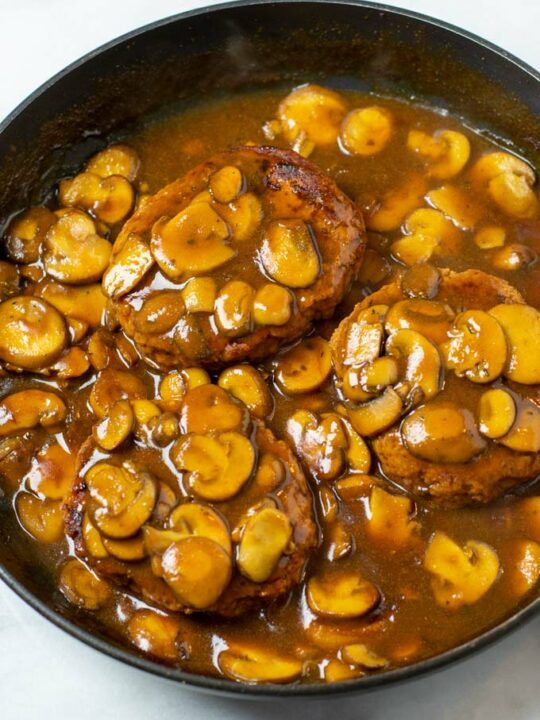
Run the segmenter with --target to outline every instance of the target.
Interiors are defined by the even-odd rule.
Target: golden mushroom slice
[[[340,654],[343,660],[350,665],[357,666],[370,670],[374,670],[384,668],[389,664],[388,660],[378,655],[361,642],[344,646],[341,650]]]
[[[321,264],[317,246],[311,230],[301,219],[284,219],[271,221],[267,226],[260,251],[260,259],[267,274],[275,281],[291,288],[307,288],[313,284],[321,272]]]
[[[461,547],[443,532],[437,530],[432,537],[424,557],[424,567],[433,575],[431,583],[437,604],[450,609],[456,609],[464,605],[473,604],[486,594],[498,577],[500,564],[495,550],[485,543],[471,540]]]
[[[134,182],[137,178],[140,168],[140,160],[135,150],[124,144],[119,143],[111,145],[90,158],[86,165],[87,171],[96,175],[102,178],[107,178],[111,176],[121,176],[130,182]]]
[[[173,280],[177,280],[207,273],[223,265],[236,255],[236,250],[230,244],[230,234],[227,225],[216,212],[209,203],[198,202],[187,207],[172,218],[163,218],[155,224],[152,231],[151,246],[152,254],[163,272]]]
[[[256,325],[275,325],[280,326],[285,324],[290,320],[292,313],[292,308],[294,297],[288,289],[274,283],[267,283],[258,289],[255,294],[253,301],[253,318]]]
[[[255,292],[251,285],[241,280],[232,280],[225,284],[218,293],[214,306],[216,324],[223,333],[230,337],[240,337],[250,332],[252,328],[253,314],[253,305]]]
[[[516,418],[516,404],[511,394],[507,391],[501,388],[492,388],[483,393],[480,399],[478,409],[478,419],[480,432],[487,437],[493,439],[499,438],[507,434],[510,430]]]
[[[331,145],[336,141],[341,122],[346,112],[346,105],[340,95],[333,91],[315,84],[301,85],[291,92],[280,104],[278,110],[278,117],[281,123],[283,132],[288,141],[292,143],[297,139],[299,133],[303,132],[307,138],[316,145]]]
[[[371,489],[367,514],[368,518],[367,531],[370,537],[377,542],[393,547],[402,547],[410,543],[418,529],[418,525],[412,518],[414,511],[414,503],[410,498],[402,495],[397,495],[387,492],[380,487],[376,486]]]
[[[412,213],[405,221],[405,235],[391,245],[390,250],[393,257],[406,265],[411,266],[417,263],[427,262],[435,254],[450,254],[454,252],[458,236],[458,232],[452,222],[445,217],[441,211],[430,208],[420,208]]]
[[[169,546],[162,556],[161,562],[163,578],[184,605],[195,610],[203,610],[214,604],[219,598],[229,583],[232,573],[232,561],[230,555],[215,541],[203,536],[189,536],[178,541]]]
[[[332,371],[332,359],[329,345],[326,340],[318,336],[313,336],[302,341],[278,357],[275,370],[275,379],[280,388],[289,395],[296,395],[306,393],[315,390],[325,383]]]
[[[353,402],[364,402],[381,393],[387,386],[395,384],[399,378],[399,364],[395,357],[383,356],[375,359],[371,362],[367,362],[359,367],[351,367],[346,370],[341,384],[341,388],[345,398]]]
[[[133,643],[142,651],[169,660],[177,659],[181,653],[179,645],[181,638],[181,624],[178,618],[172,615],[165,615],[149,609],[144,608],[136,611],[129,620],[127,626],[129,636]]]
[[[151,294],[145,299],[140,308],[134,316],[134,326],[138,332],[150,335],[166,333],[173,329],[184,314],[185,308],[181,293],[175,290],[167,290]]]
[[[229,644],[226,650],[222,650],[218,656],[218,665],[222,672],[232,679],[247,683],[286,683],[294,681],[301,675],[303,665],[301,661],[284,655],[279,655],[259,647],[250,647],[246,645]]]
[[[409,329],[404,329],[394,332],[387,340],[385,350],[388,355],[396,358],[402,367],[401,380],[393,387],[401,397],[406,398],[409,404],[417,404],[433,397],[440,391],[442,382],[442,364],[439,350],[433,343],[417,331]]]
[[[458,174],[466,164],[470,155],[470,142],[464,134],[456,131],[446,130],[437,132],[432,136],[418,130],[411,130],[408,135],[407,142],[408,148],[423,157],[429,163],[429,174],[433,177],[440,179],[448,179]]]
[[[539,453],[540,449],[540,408],[536,403],[528,399],[520,402],[518,406],[516,419],[509,432],[498,440],[502,445],[519,452]]]
[[[242,190],[244,182],[241,171],[236,166],[224,166],[218,170],[210,177],[209,184],[210,191],[214,199],[219,203],[227,204],[235,200],[240,194]]]
[[[31,370],[44,367],[58,359],[68,342],[68,334],[64,319],[54,307],[42,299],[29,296],[18,296],[9,299],[0,304],[0,359],[26,370]]]
[[[536,173],[529,164],[517,157],[507,152],[498,151],[484,155],[476,162],[471,171],[471,180],[476,187],[485,189],[493,201],[505,212],[511,216],[521,218],[529,218],[534,216],[538,207],[538,200],[533,188],[536,181]]]
[[[437,463],[466,463],[482,452],[488,445],[479,433],[473,414],[468,410],[449,400],[442,400],[429,403],[415,410],[406,417],[401,426],[401,435],[406,446],[413,455],[422,459]]]
[[[119,400],[111,406],[104,418],[96,425],[93,427],[92,434],[96,442],[102,449],[110,451],[113,450],[123,443],[130,435],[134,429],[135,419],[134,413],[131,405],[128,400]]]
[[[15,262],[27,264],[37,262],[39,259],[44,239],[49,229],[56,221],[56,215],[45,207],[32,207],[17,215],[10,223],[7,230],[5,241],[5,245],[8,257]]]
[[[499,249],[492,255],[491,260],[494,267],[501,271],[514,271],[529,267],[536,263],[538,259],[538,255],[534,249],[527,245],[520,243],[511,243]]]
[[[345,117],[341,126],[340,137],[341,144],[347,152],[353,155],[367,156],[377,154],[386,147],[393,133],[393,120],[391,114],[387,109],[377,106],[371,106],[353,110]]]
[[[486,225],[478,230],[474,236],[474,242],[481,250],[486,250],[503,247],[506,240],[506,231],[502,226]]]
[[[340,417],[334,414],[329,414],[320,420],[312,413],[306,410],[297,410],[288,420],[286,426],[286,433],[296,451],[317,478],[323,480],[329,480],[338,476],[343,468],[348,442],[344,425]]]
[[[55,308],[71,321],[78,320],[93,328],[98,327],[102,322],[105,316],[107,299],[103,293],[100,284],[90,284],[82,286],[71,286],[60,283],[51,279],[47,279],[36,288],[35,293]]]
[[[408,215],[424,204],[424,197],[427,187],[425,178],[421,175],[413,175],[408,178],[406,183],[391,190],[384,195],[367,214],[366,225],[369,230],[383,233],[397,230]]]
[[[334,571],[322,576],[314,576],[309,579],[306,590],[307,602],[312,611],[324,617],[337,618],[357,618],[367,614],[376,607],[380,599],[379,592],[373,583],[363,578],[360,574],[351,572],[340,572]]]
[[[53,500],[62,500],[70,489],[75,477],[76,456],[69,453],[60,443],[56,442],[39,450],[33,458],[31,467],[25,478],[26,486],[35,493]]]
[[[81,528],[84,545],[85,550],[94,558],[98,559],[102,559],[108,556],[108,553],[103,542],[103,538],[98,530],[92,522],[87,512],[85,512],[83,518]]]
[[[32,428],[40,425],[47,428],[57,425],[65,420],[67,413],[67,407],[63,400],[55,393],[36,389],[29,389],[8,395],[0,400],[0,437]]]
[[[96,610],[102,606],[110,599],[112,594],[109,585],[103,580],[98,577],[88,569],[78,559],[70,558],[62,567],[59,579],[59,588],[66,598],[73,604],[88,610]]]
[[[365,364],[374,362],[378,357],[381,351],[382,344],[384,337],[384,328],[382,322],[365,322],[360,319],[356,319],[350,326],[348,330],[342,354],[342,365],[359,367]]]
[[[141,532],[134,537],[126,539],[114,539],[103,536],[102,541],[104,547],[108,554],[124,562],[134,562],[139,561],[145,558],[147,553],[142,534]]]
[[[139,283],[154,264],[154,258],[148,245],[136,233],[130,233],[118,252],[114,254],[108,267],[103,274],[103,290],[108,297],[116,299],[124,295],[130,291]]]
[[[367,445],[360,435],[354,430],[350,422],[343,418],[341,419],[347,439],[346,457],[350,470],[357,473],[365,474],[369,473],[371,466],[371,454]]]
[[[437,345],[444,343],[449,337],[455,315],[453,311],[448,305],[434,300],[416,299],[409,299],[396,302],[388,311],[385,322],[385,331],[389,335],[401,329],[409,329],[417,331]]]
[[[493,381],[501,375],[507,363],[508,349],[505,334],[500,324],[492,315],[480,310],[471,310],[460,313],[455,317],[449,340],[441,346],[445,357],[446,365],[459,376],[465,376],[469,380],[476,383],[488,383]]]
[[[372,437],[382,432],[399,420],[403,409],[403,401],[399,394],[391,387],[387,387],[381,395],[368,402],[358,405],[346,407],[347,415],[354,429],[363,437]]]
[[[43,261],[44,267],[48,275],[62,282],[75,285],[90,283],[100,279],[107,268],[112,250],[111,244],[104,238],[97,234],[95,223],[87,214],[77,209],[70,208],[57,212],[58,221],[49,230],[44,241]]]
[[[58,543],[64,537],[64,524],[61,500],[41,499],[29,493],[22,492],[17,494],[15,508],[18,520],[27,532],[36,540],[44,544]]]
[[[220,205],[216,207],[217,212],[225,221],[231,229],[234,241],[240,243],[250,239],[258,228],[263,218],[263,210],[261,202],[255,194],[251,192],[246,192],[237,199],[227,205]]]
[[[194,277],[186,284],[181,293],[185,308],[188,313],[213,313],[217,292],[216,281],[211,277]]]
[[[512,565],[508,574],[512,588],[515,594],[520,596],[525,594],[531,590],[537,584],[540,577],[540,545],[534,541],[526,540],[516,540],[512,545]]]
[[[505,333],[508,341],[509,353],[508,363],[503,375],[516,382],[533,385],[540,383],[540,312],[532,306],[517,304],[500,304],[490,309],[489,314],[498,321]]]
[[[191,389],[185,397],[181,412],[181,423],[184,433],[191,433],[204,434],[214,431],[218,432],[234,430],[245,431],[249,423],[249,414],[245,406],[224,389],[218,386],[205,383]]]
[[[292,526],[286,514],[275,508],[267,507],[261,509],[248,519],[242,532],[237,554],[237,566],[242,575],[257,583],[262,583],[269,579],[276,567],[281,557],[290,547],[292,535]]]
[[[177,469],[188,474],[185,480],[186,488],[202,499],[213,501],[223,501],[235,496],[251,476],[255,462],[255,452],[250,440],[238,432],[231,431],[221,433],[214,437],[192,433],[180,438],[171,449],[171,460]]]
[[[135,192],[127,179],[119,175],[114,175],[104,178],[90,171],[85,171],[70,179],[62,180],[59,184],[58,197],[61,204],[67,207],[78,207],[90,212],[98,219],[108,224],[113,225],[124,220],[133,208],[135,200]]]
[[[186,502],[177,506],[170,514],[168,524],[172,531],[178,535],[178,539],[192,535],[206,537],[218,543],[228,554],[232,554],[232,548],[229,530],[223,518],[214,510],[208,506],[193,502]]]
[[[244,403],[251,413],[260,419],[264,419],[269,416],[273,408],[273,400],[269,389],[262,375],[257,369],[249,365],[236,365],[228,368],[221,373],[218,379],[219,386]]]
[[[130,400],[145,399],[147,395],[146,389],[142,381],[135,375],[127,371],[118,370],[111,368],[105,368],[99,372],[90,392],[89,401],[90,406],[97,417],[101,419],[105,417],[113,405],[120,400]]]
[[[462,230],[469,230],[473,228],[481,217],[481,211],[473,198],[467,193],[459,189],[457,186],[447,184],[429,192],[426,198],[433,207],[443,213],[446,217],[450,219]]]

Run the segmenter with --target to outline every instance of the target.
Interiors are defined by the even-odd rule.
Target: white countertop
[[[200,694],[128,667],[83,645],[49,624],[0,583],[0,720],[105,720],[181,718],[192,720],[292,719],[305,712],[314,720],[332,716],[340,720],[485,720],[538,720],[540,715],[540,617],[490,649],[454,667],[413,682],[361,696],[340,699],[285,702],[230,700]],[[214,4],[212,0],[15,0],[0,0],[0,118],[36,87],[77,57],[106,41],[150,21],[205,4]],[[540,3],[536,0],[412,0],[387,3],[436,16],[486,37],[536,67],[540,67],[540,44],[536,33],[540,25]]]

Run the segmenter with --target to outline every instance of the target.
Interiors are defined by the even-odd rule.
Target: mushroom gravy
[[[477,427],[463,454],[449,457],[464,466],[489,443],[497,447],[519,424],[519,442],[507,447],[536,466],[540,441],[538,360],[540,288],[540,217],[533,169],[449,115],[393,99],[307,86],[288,94],[266,93],[221,100],[157,121],[93,158],[75,179],[61,179],[55,204],[15,218],[5,230],[6,260],[0,265],[0,356],[4,366],[0,407],[0,487],[9,497],[20,524],[68,600],[89,612],[113,634],[141,652],[189,671],[247,682],[334,682],[409,664],[453,648],[506,618],[535,595],[540,572],[540,497],[532,473],[512,492],[487,503],[450,507],[385,477],[373,449],[380,433],[410,411],[401,430],[413,448],[419,432],[409,427],[432,390],[466,408]],[[354,282],[332,318],[321,319],[309,335],[256,364],[208,372],[195,361],[191,367],[161,369],[142,360],[136,345],[120,327],[99,282],[111,269],[111,246],[129,216],[159,190],[227,147],[254,144],[291,148],[317,165],[363,211],[368,243]],[[387,316],[399,301],[424,302],[423,323],[431,323],[443,270],[459,273],[475,268],[507,282],[518,292],[473,316],[500,345],[475,348],[481,360],[470,364],[472,342],[459,344],[468,304],[451,308],[441,350],[431,337],[415,352],[436,358],[422,377],[420,401],[398,390],[404,376]],[[330,337],[359,301],[392,282],[399,291],[366,334],[361,323],[361,351],[377,346],[346,379],[331,356]],[[272,580],[280,590],[272,602],[225,615],[203,612],[229,590],[233,573],[244,589]],[[360,431],[353,411],[391,392],[403,403],[387,425]],[[301,475],[290,450],[296,451],[307,479],[306,525],[292,514],[289,494]],[[233,166],[209,193],[229,206],[246,191]],[[268,303],[273,323],[288,317],[291,278],[286,267],[275,275],[289,289]],[[207,314],[215,308],[215,289],[198,281],[185,304]],[[232,450],[233,461],[223,461],[222,440],[205,435],[210,406]],[[434,443],[414,450],[426,462],[449,460]],[[185,280],[156,276],[159,291],[185,290]],[[190,578],[190,562],[202,567],[210,555],[209,573]],[[276,438],[255,437],[263,420]],[[170,311],[168,303],[153,310],[152,323]],[[197,498],[189,518],[181,501]],[[307,252],[308,273],[316,265],[316,252]],[[531,418],[522,431],[522,401]],[[72,505],[65,537],[64,503]],[[244,267],[236,265],[234,278],[244,280]],[[403,338],[399,352],[413,352]],[[213,276],[209,266],[195,277]],[[403,322],[397,330],[419,331]],[[269,285],[276,279],[265,264]]]

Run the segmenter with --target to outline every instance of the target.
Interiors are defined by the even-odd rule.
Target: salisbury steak
[[[218,386],[206,384],[189,391],[176,412],[157,413],[145,399],[132,401],[133,412],[139,417],[134,427],[135,436],[119,436],[123,411],[117,402],[95,427],[92,437],[84,444],[79,454],[77,478],[66,506],[66,523],[77,553],[102,576],[110,577],[142,598],[170,610],[187,613],[210,612],[230,617],[259,606],[287,592],[302,579],[305,563],[316,541],[311,495],[301,468],[290,449],[248,412],[244,404]],[[125,413],[130,402],[123,399]]]
[[[418,277],[430,278],[430,286],[411,293],[410,273],[362,300],[336,330],[331,343],[336,372],[347,415],[358,433],[371,439],[382,473],[391,481],[417,495],[451,506],[490,501],[509,489],[532,478],[540,472],[540,376],[539,347],[540,313],[524,303],[520,293],[503,280],[476,270],[457,273],[448,270],[426,273],[425,268],[418,270]]]
[[[237,147],[211,158],[145,201],[123,227],[114,245],[111,263],[103,279],[104,292],[114,301],[120,324],[150,362],[163,367],[202,366],[213,368],[244,359],[260,360],[306,332],[315,319],[329,317],[343,297],[362,260],[365,242],[363,220],[355,206],[319,168],[293,152],[270,147]]]

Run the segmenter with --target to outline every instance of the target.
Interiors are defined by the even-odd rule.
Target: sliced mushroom
[[[56,393],[34,389],[30,389],[14,393],[3,398],[0,402],[0,437],[41,425],[46,428],[57,425],[65,420],[67,413],[67,409],[63,400]]]
[[[354,643],[356,644],[347,645],[343,647],[340,654],[343,660],[350,665],[357,666],[370,670],[382,669],[388,665],[388,660],[378,655],[362,643]]]
[[[504,373],[509,379],[519,383],[528,384],[540,384],[540,312],[531,306],[518,304],[500,304],[490,309],[489,314],[495,318],[502,327],[508,341],[510,356]]]
[[[85,171],[70,179],[60,181],[58,193],[59,201],[63,206],[81,208],[90,212],[98,219],[108,224],[113,225],[125,219],[132,209],[135,201],[135,193],[129,181],[124,177],[115,175],[104,178],[90,171]]]
[[[471,196],[453,185],[448,184],[429,192],[427,198],[431,205],[443,213],[446,217],[450,219],[462,230],[469,230],[473,228],[479,220],[481,212]]]
[[[76,378],[85,374],[90,369],[90,362],[87,354],[79,347],[71,347],[52,365],[48,368],[47,373],[53,374],[60,379]]]
[[[354,668],[338,659],[334,658],[325,663],[323,671],[325,682],[329,683],[340,682],[354,678],[360,677],[365,674],[361,670]]]
[[[525,594],[534,588],[540,578],[540,545],[533,541],[520,539],[512,542],[512,565],[510,569],[509,576],[512,588],[515,594],[520,596]],[[508,568],[504,569],[508,572]]]
[[[439,211],[431,208],[421,208],[413,212],[407,219],[405,223],[405,236],[391,244],[390,250],[393,257],[406,265],[411,266],[417,263],[427,262],[435,254],[450,254],[455,251],[457,239],[457,231],[453,224]]]
[[[491,259],[493,265],[497,270],[510,272],[526,268],[535,264],[538,259],[538,255],[534,249],[527,245],[520,243],[511,243],[497,250],[493,255]]]
[[[464,605],[474,604],[489,590],[497,578],[499,571],[499,562],[496,551],[488,545],[482,542],[471,540],[461,547],[443,532],[437,531],[433,536],[428,546],[424,559],[424,567],[433,575],[431,583],[437,604],[450,609],[456,609]]]
[[[171,412],[165,412],[160,415],[153,424],[151,435],[152,440],[158,447],[166,447],[179,436],[180,430],[179,421],[177,415]]]
[[[209,384],[204,384],[194,388],[187,393],[181,410],[181,424],[185,433],[196,433],[203,434],[214,431],[245,430],[249,421],[249,414],[246,408],[221,387]]]
[[[469,380],[476,383],[489,383],[496,379],[502,374],[507,362],[508,351],[506,338],[501,326],[493,316],[481,310],[471,310],[460,313],[456,316],[449,340],[441,346],[445,357],[446,365],[459,376],[465,376]]]
[[[342,361],[343,365],[348,366],[360,367],[366,363],[372,363],[377,359],[381,351],[382,344],[384,337],[384,330],[382,322],[371,321],[366,321],[362,318],[356,318],[349,326],[346,337]],[[386,308],[387,311],[387,306],[375,306]],[[375,308],[369,308],[375,312]]]
[[[232,280],[225,284],[218,293],[215,303],[215,320],[220,331],[230,337],[239,337],[248,333],[252,329],[253,315],[253,304],[255,292],[251,285],[241,280]]]
[[[442,366],[440,354],[438,347],[416,330],[403,329],[395,332],[387,339],[385,351],[389,356],[395,357],[402,366],[400,382],[394,386],[395,391],[406,400],[408,405],[417,404],[433,397],[440,391],[442,378],[441,370]]]
[[[249,365],[236,365],[228,368],[221,373],[218,379],[218,385],[245,404],[252,414],[259,418],[263,419],[269,416],[273,407],[273,399],[266,383],[260,372],[255,368]]]
[[[216,542],[231,556],[232,550],[230,535],[227,525],[220,515],[210,507],[194,502],[184,502],[176,507],[169,516],[168,524],[172,531],[178,535],[177,540],[183,537],[194,536],[206,537]]]
[[[219,598],[229,583],[232,572],[232,563],[230,555],[216,542],[206,537],[200,536],[189,536],[178,541],[169,546],[163,555],[161,562],[164,579],[184,605],[197,610],[203,610],[214,604]]]
[[[393,547],[400,548],[410,543],[418,528],[418,524],[411,518],[414,511],[414,504],[410,498],[400,495],[391,494],[376,486],[371,489],[367,514],[368,519],[367,532],[374,541]]]
[[[278,110],[278,117],[281,122],[283,133],[289,142],[294,142],[302,131],[308,139],[317,145],[331,145],[337,140],[340,124],[346,112],[346,105],[341,96],[329,89],[313,84],[300,86],[290,93],[280,104]]]
[[[73,604],[88,610],[95,610],[101,607],[110,599],[112,594],[109,585],[89,570],[78,559],[70,558],[62,567],[59,579],[59,588],[66,598]]]
[[[92,409],[98,418],[104,418],[112,406],[117,402],[125,399],[130,400],[145,399],[147,395],[146,389],[143,383],[137,376],[132,373],[111,368],[107,368],[100,371],[92,387],[89,398],[89,402]]]
[[[33,538],[41,543],[48,544],[59,542],[64,537],[64,522],[61,501],[46,498],[42,500],[30,493],[22,492],[17,494],[15,506],[18,519],[22,526]]]
[[[481,249],[485,250],[503,247],[506,239],[506,230],[500,226],[489,225],[480,228],[474,237],[475,244]]]
[[[258,460],[257,470],[253,481],[256,486],[265,493],[272,492],[278,488],[286,477],[285,469],[281,460],[276,456],[271,453],[263,453]]]
[[[49,365],[57,359],[67,344],[68,340],[67,328],[63,318],[57,310],[44,300],[29,296],[18,296],[9,299],[0,304],[0,359],[26,370],[31,370]]]
[[[293,296],[288,289],[273,283],[267,283],[257,290],[254,297],[253,306],[253,316],[254,320],[257,325],[275,325],[280,326],[286,324],[292,316],[292,310]]]
[[[217,202],[226,204],[235,200],[241,193],[244,181],[241,171],[236,166],[225,166],[218,170],[210,177],[209,184],[209,188],[213,197]]]
[[[291,288],[305,288],[311,286],[320,274],[321,266],[318,250],[310,229],[302,220],[296,219],[272,220],[266,227],[265,234],[260,251],[260,258],[266,272],[275,281]]]
[[[87,171],[97,175],[102,178],[107,178],[111,176],[121,176],[130,182],[134,182],[137,178],[140,168],[140,160],[135,150],[124,144],[113,144],[91,157],[86,166]]]
[[[439,131],[432,136],[418,130],[411,130],[408,135],[407,142],[408,148],[422,156],[429,164],[429,174],[433,177],[440,179],[448,179],[458,174],[466,164],[470,155],[470,143],[466,136],[462,133],[450,130]]]
[[[369,473],[371,466],[371,454],[367,445],[360,435],[354,430],[351,424],[345,418],[341,418],[342,423],[347,437],[347,442],[346,457],[349,468],[353,472],[365,474]]]
[[[325,383],[332,371],[332,361],[330,349],[328,342],[319,336],[313,336],[302,341],[278,357],[275,372],[275,380],[283,391],[291,396],[305,393],[315,390]]]
[[[43,255],[43,261],[45,269],[48,275],[62,282],[78,285],[94,282],[100,279],[108,265],[112,249],[111,244],[97,233],[94,221],[82,211],[75,209],[67,209],[57,212],[58,220],[49,230],[45,239]]]
[[[478,419],[480,432],[488,438],[495,439],[499,438],[507,434],[510,430],[516,418],[516,404],[511,394],[502,388],[492,388],[483,393],[480,399],[478,409]]]
[[[352,110],[344,119],[340,131],[340,141],[346,151],[353,155],[367,156],[377,154],[386,147],[393,133],[393,120],[389,111],[382,107],[374,106]]]
[[[255,453],[251,442],[244,436],[237,432],[229,431],[214,437],[192,433],[180,438],[171,449],[171,460],[177,469],[187,473],[185,481],[186,488],[201,498],[210,501],[222,501],[235,496],[251,476],[255,462]]]
[[[134,644],[142,651],[167,660],[176,660],[181,654],[180,646],[181,634],[181,625],[179,619],[172,615],[165,615],[149,609],[144,608],[136,611],[129,620],[127,627],[129,636]]]
[[[427,187],[425,178],[421,175],[411,175],[403,185],[393,189],[386,193],[368,214],[366,218],[366,226],[371,230],[383,233],[397,230],[408,215],[424,204],[424,197]]]
[[[119,400],[111,406],[107,413],[99,423],[94,426],[92,433],[94,439],[101,448],[108,451],[113,450],[123,443],[130,435],[134,427],[135,422],[135,418],[131,404],[128,400]]]
[[[356,406],[346,407],[347,415],[354,429],[363,437],[372,437],[386,430],[400,418],[403,407],[403,402],[399,394],[391,387],[387,387],[381,395],[368,402]]]
[[[486,448],[486,441],[481,437],[471,412],[448,400],[443,400],[429,403],[415,410],[406,417],[401,426],[401,433],[404,443],[412,454],[422,459],[437,463],[464,463],[471,460]]]
[[[509,432],[498,440],[502,445],[519,452],[539,453],[540,449],[540,409],[538,405],[531,400],[527,399],[520,402],[518,406],[516,419],[512,427]]]
[[[151,250],[154,257],[163,272],[173,280],[177,280],[207,273],[223,265],[236,255],[236,250],[230,245],[229,231],[226,224],[208,203],[198,202],[187,207],[171,219],[163,218],[156,223],[152,231]]]
[[[56,221],[56,216],[48,209],[44,207],[33,207],[24,211],[15,217],[8,226],[5,240],[6,250],[9,258],[15,262],[27,264],[37,262],[39,258],[45,237],[49,229]]]
[[[258,646],[236,645],[228,645],[228,650],[222,650],[218,656],[218,665],[222,672],[230,678],[246,683],[285,683],[292,682],[300,676],[302,671],[302,662],[284,655],[278,655]]]
[[[307,601],[312,611],[324,617],[343,618],[356,618],[368,614],[379,602],[380,596],[376,586],[357,573],[338,572],[334,571],[320,577],[316,576],[310,578],[307,584]]]
[[[220,205],[216,207],[216,211],[226,222],[231,229],[234,241],[240,243],[252,238],[254,234],[261,224],[263,217],[263,209],[260,201],[255,194],[248,192],[242,195],[236,200],[226,205]]]
[[[485,189],[493,201],[505,212],[511,216],[521,218],[529,218],[535,215],[538,205],[538,200],[533,189],[536,179],[536,175],[533,169],[524,161],[509,153],[499,151],[484,155],[477,161],[471,171],[471,180],[477,188]]]
[[[181,292],[186,311],[190,313],[213,313],[217,292],[216,281],[211,277],[195,277],[188,281],[188,282]]]
[[[344,425],[340,417],[334,414],[330,414],[320,420],[308,410],[297,410],[288,420],[286,426],[286,433],[296,451],[317,479],[329,480],[338,476],[342,470],[345,460],[345,453],[348,447],[348,441]]]
[[[433,300],[413,299],[396,302],[386,314],[385,331],[389,335],[401,329],[409,329],[417,331],[437,345],[441,344],[448,340],[454,317],[454,313],[448,305]]]
[[[135,537],[124,539],[113,539],[104,536],[102,539],[103,545],[108,554],[124,562],[134,562],[142,560],[146,557],[146,550],[143,538],[142,533],[138,533]]]
[[[113,256],[110,264],[103,275],[103,288],[107,296],[116,299],[130,292],[144,277],[154,264],[154,258],[148,245],[136,233],[130,233],[120,250]]]
[[[62,500],[70,489],[75,476],[75,469],[76,457],[58,443],[54,443],[39,450],[33,458],[31,467],[25,478],[26,486],[35,493],[53,500]]]
[[[151,335],[155,335],[166,334],[175,327],[184,314],[185,308],[181,293],[173,290],[168,290],[150,294],[145,300],[134,316],[134,324],[135,328],[139,333]]]
[[[36,289],[36,293],[71,321],[75,319],[83,322],[89,327],[95,328],[101,324],[105,315],[107,298],[102,292],[100,284],[91,284],[78,287],[66,285],[47,279]]]
[[[293,528],[287,515],[275,508],[264,507],[249,518],[243,530],[238,548],[237,559],[238,568],[242,575],[257,583],[262,583],[270,578],[283,554],[289,549],[291,541]]]
[[[395,357],[384,356],[377,358],[371,362],[365,363],[359,367],[352,367],[347,369],[343,378],[342,385],[342,390],[345,397],[353,402],[364,402],[383,391],[388,385],[393,385],[398,381],[399,375],[399,364]]]

